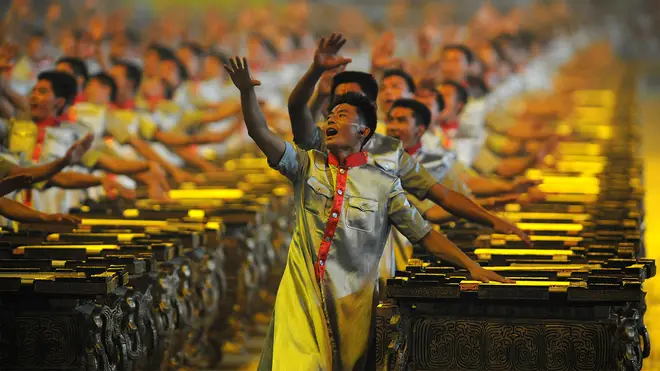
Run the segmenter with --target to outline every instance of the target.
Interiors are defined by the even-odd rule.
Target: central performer
[[[363,149],[375,131],[377,123],[376,107],[362,94],[350,93],[337,97],[333,102],[323,129],[327,145],[327,152],[299,150],[269,129],[254,89],[261,83],[251,77],[246,59],[234,58],[226,68],[234,84],[240,91],[243,114],[249,135],[264,153],[272,167],[278,170],[292,182],[295,192],[297,222],[288,255],[287,266],[280,284],[266,343],[262,354],[259,370],[303,371],[320,370],[366,370],[375,368],[375,311],[377,300],[379,262],[392,226],[396,228],[414,244],[419,244],[443,261],[468,270],[473,280],[513,282],[481,267],[441,234],[433,230],[416,209],[409,204],[399,179],[378,167]]]

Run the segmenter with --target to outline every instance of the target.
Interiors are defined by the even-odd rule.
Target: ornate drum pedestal
[[[592,306],[535,305],[523,302],[519,305],[504,304],[426,303],[400,303],[399,329],[397,333],[381,331],[379,338],[387,340],[391,339],[379,358],[381,367],[389,362],[388,368],[398,370],[514,370],[518,371],[547,370],[594,370],[641,370],[642,348],[648,349],[648,334],[638,332],[639,313],[631,306]],[[389,319],[384,316],[378,319],[385,323]]]

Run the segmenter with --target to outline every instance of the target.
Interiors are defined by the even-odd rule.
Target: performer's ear
[[[367,127],[363,127],[360,129],[360,133],[363,138],[365,138],[371,133],[371,129]]]

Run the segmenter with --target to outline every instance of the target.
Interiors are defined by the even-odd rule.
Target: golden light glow
[[[520,229],[532,231],[538,230],[547,231],[554,231],[577,232],[583,230],[583,225],[579,224],[547,223],[515,223]]]
[[[569,250],[561,250],[539,249],[493,249],[481,248],[479,249],[475,249],[474,253],[477,255],[517,255],[521,256],[525,255],[548,256],[570,256],[574,255],[573,251]]]
[[[80,225],[99,226],[138,226],[163,227],[168,225],[167,221],[145,220],[135,220],[113,219],[83,219]]]
[[[181,189],[177,190],[172,190],[169,192],[170,198],[177,200],[184,199],[226,199],[239,199],[244,196],[244,192],[239,189],[193,189],[189,190],[185,189]]]
[[[121,246],[115,245],[37,245],[35,246],[25,246],[19,247],[13,250],[13,254],[18,255],[23,255],[26,249],[85,249],[89,253],[97,254],[104,250],[119,250]]]

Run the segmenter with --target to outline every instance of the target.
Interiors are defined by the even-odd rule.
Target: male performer
[[[296,208],[298,220],[290,248],[286,270],[281,281],[269,334],[259,369],[264,370],[298,370],[373,369],[374,352],[368,351],[375,341],[373,326],[379,261],[392,225],[396,226],[412,242],[421,244],[440,259],[467,269],[474,280],[512,282],[494,273],[482,268],[442,235],[432,230],[430,226],[407,200],[398,178],[379,168],[363,147],[372,136],[376,127],[376,110],[370,100],[359,94],[347,94],[336,99],[324,128],[327,151],[295,149],[268,128],[254,89],[260,82],[251,78],[246,60],[235,58],[226,68],[241,94],[242,109],[249,134],[266,156],[269,162],[293,183],[298,201]]]
[[[399,140],[374,133],[371,141],[365,146],[365,150],[371,154],[378,165],[401,179],[404,189],[422,200],[428,198],[454,215],[465,218],[474,222],[490,226],[502,233],[514,233],[531,245],[529,237],[514,225],[488,212],[468,198],[443,186],[422,167],[414,161],[408,153],[404,152]],[[336,55],[346,41],[341,35],[332,34],[328,40],[321,39],[310,68],[291,93],[288,104],[294,140],[299,147],[309,149],[323,149],[326,145],[321,129],[317,127],[307,104],[312,96],[316,84],[324,72],[348,64],[352,60]],[[366,95],[374,90],[363,90],[359,80],[352,83],[345,82],[334,88],[343,92],[356,92]],[[368,96],[373,103],[374,96]]]

